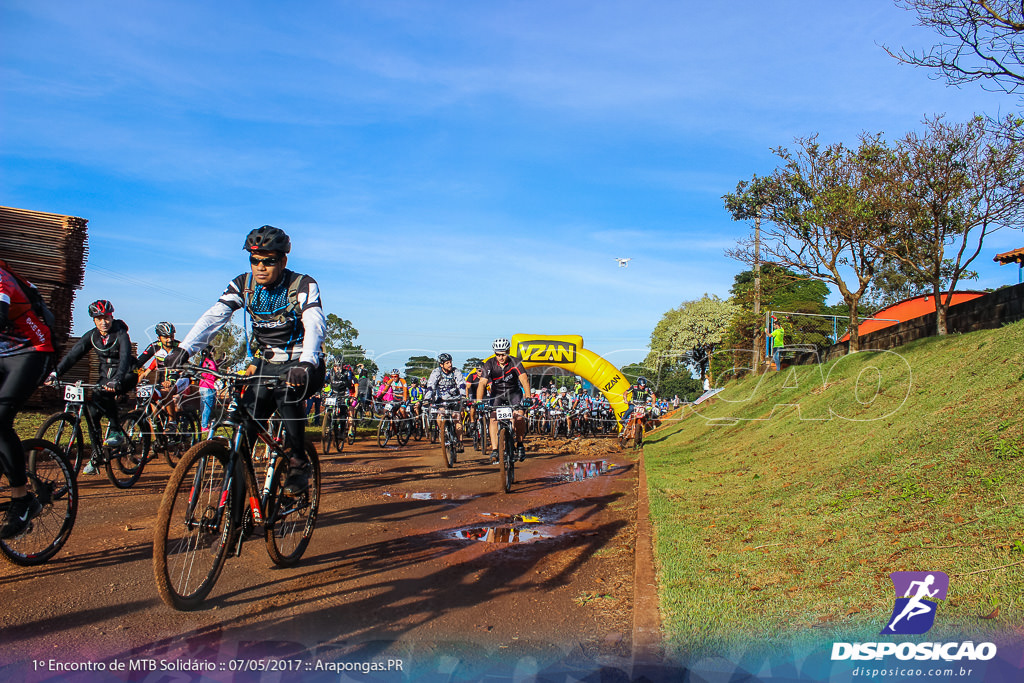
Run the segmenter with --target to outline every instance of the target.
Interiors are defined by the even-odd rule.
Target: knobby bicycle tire
[[[457,436],[455,428],[450,419],[446,419],[445,424],[445,433],[444,446],[445,462],[448,468],[453,468],[457,460]]]
[[[175,431],[165,434],[166,448],[163,453],[165,461],[173,470],[183,453],[190,449],[198,441],[199,417],[195,411],[186,410],[177,412],[177,427]]]
[[[28,487],[42,506],[41,513],[31,520],[25,530],[17,536],[0,541],[0,551],[8,561],[21,566],[34,566],[49,561],[64,545],[70,536],[77,514],[78,492],[75,474],[62,449],[51,442],[41,439],[29,439],[22,442],[26,457],[26,473]],[[10,505],[9,499],[2,504]]]
[[[322,422],[321,445],[322,450],[325,455],[330,453],[330,451],[333,439],[333,422],[332,411],[328,410],[325,414]]]
[[[183,455],[169,479],[160,502],[154,535],[153,564],[156,583],[161,599],[168,605],[179,610],[191,610],[200,606],[211,591],[224,565],[233,534],[235,522],[232,516],[230,496],[227,504],[218,516],[218,508],[229,463],[229,447],[219,440],[207,440],[199,443]],[[237,472],[231,486],[245,486]]]
[[[510,438],[508,429],[499,426],[498,437],[497,441],[498,445],[498,456],[501,467],[502,487],[505,493],[510,493],[514,479],[514,439]]]
[[[63,451],[74,472],[77,476],[85,461],[85,454],[83,442],[83,437],[78,415],[71,412],[61,412],[49,416],[37,430],[35,438],[50,441]]]
[[[273,562],[279,566],[286,567],[292,566],[300,560],[314,531],[320,498],[321,477],[319,460],[314,448],[307,445],[306,452],[311,467],[308,490],[299,496],[287,496],[281,492],[288,475],[289,466],[288,457],[281,456],[276,460],[275,472],[266,501],[264,526],[268,553]]]
[[[379,447],[383,448],[387,446],[392,436],[392,418],[382,418],[378,424],[377,435],[377,442]]]
[[[341,454],[344,448],[346,440],[346,434],[348,421],[348,417],[343,417],[340,411],[335,417],[332,428],[331,439],[338,454]]]
[[[411,417],[396,420],[395,435],[399,445],[404,447],[410,439],[412,430]]]

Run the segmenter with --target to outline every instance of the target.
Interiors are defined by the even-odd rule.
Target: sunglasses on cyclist
[[[495,352],[494,356],[499,357],[507,357],[509,354],[506,352]]]
[[[249,259],[251,265],[257,266],[262,265],[266,267],[271,267],[276,265],[282,260],[278,257],[259,258],[251,255]]]

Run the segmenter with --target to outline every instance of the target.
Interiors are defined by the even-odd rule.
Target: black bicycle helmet
[[[155,327],[155,332],[158,337],[164,336],[173,338],[176,332],[174,325],[168,322],[160,322]]]
[[[97,300],[89,305],[89,313],[92,318],[107,316],[112,316],[114,312],[114,308],[111,302],[107,300]]]
[[[637,379],[636,384],[641,387],[646,387],[648,382],[646,378],[641,376]]]
[[[290,252],[290,240],[287,234],[282,230],[273,226],[265,225],[253,230],[248,235],[245,241],[244,249],[248,251],[272,251],[281,252],[286,254]]]
[[[437,358],[438,365],[448,362],[452,362],[452,356],[447,353],[440,353]]]

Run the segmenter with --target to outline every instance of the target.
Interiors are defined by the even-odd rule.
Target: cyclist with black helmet
[[[253,343],[260,357],[255,361],[257,375],[284,380],[272,389],[257,383],[244,395],[243,406],[259,420],[266,420],[277,410],[285,424],[285,449],[290,457],[290,469],[283,491],[286,495],[297,495],[307,489],[310,467],[305,452],[305,399],[323,387],[327,368],[321,350],[325,334],[325,316],[321,304],[318,284],[311,276],[294,272],[286,268],[291,245],[287,233],[273,226],[265,225],[248,233],[243,249],[249,253],[250,271],[234,278],[216,303],[202,315],[179,345],[167,358],[168,367],[180,366],[193,354],[205,347],[238,309],[251,320]],[[255,434],[247,434],[248,444],[254,444]]]
[[[653,393],[648,389],[648,380],[642,376],[637,379],[636,383],[624,392],[624,398],[628,404],[628,408],[624,413],[621,420],[620,433],[627,423],[636,405],[645,405],[656,398]]]
[[[453,421],[458,439],[457,452],[465,452],[462,444],[463,434],[463,428],[461,416],[461,406],[455,407],[445,406],[444,402],[461,401],[466,389],[466,384],[461,372],[453,366],[452,356],[447,353],[442,353],[437,356],[438,367],[434,368],[427,380],[425,400],[440,404],[437,421],[439,431],[443,436],[444,418],[449,419]]]
[[[90,408],[98,423],[100,415],[106,415],[111,429],[104,445],[115,448],[123,445],[125,439],[118,412],[117,398],[131,391],[137,385],[138,377],[135,373],[135,364],[128,327],[124,322],[113,317],[114,308],[111,302],[106,300],[98,300],[89,305],[89,313],[93,320],[95,327],[80,338],[59,363],[46,382],[51,383],[64,374],[89,351],[94,351],[98,358],[101,390],[94,392]],[[90,460],[81,471],[89,475],[97,473],[97,467]]]
[[[477,390],[477,399],[482,401],[488,386],[491,391],[491,406],[518,406],[524,398],[529,398],[531,393],[528,375],[520,360],[516,357],[509,354],[511,343],[508,339],[498,338],[492,344],[494,355],[485,362],[480,371],[480,380]],[[521,463],[525,457],[525,448],[522,442],[526,432],[526,421],[524,412],[518,409],[514,412],[513,423],[518,451],[518,459]],[[490,443],[497,444],[497,421],[491,420],[489,425]],[[497,463],[498,455],[495,451],[491,451],[491,464]]]

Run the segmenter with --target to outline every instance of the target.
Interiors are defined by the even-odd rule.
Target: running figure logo
[[[933,627],[938,600],[945,600],[949,584],[949,575],[939,571],[927,572],[894,572],[889,576],[893,582],[897,597],[890,621],[880,634],[901,634],[905,635],[924,634]]]

